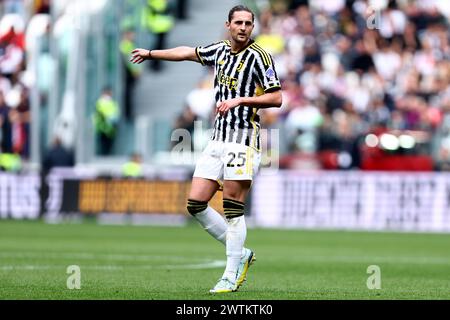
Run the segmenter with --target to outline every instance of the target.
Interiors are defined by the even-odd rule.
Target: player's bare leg
[[[189,196],[189,199],[197,200],[198,201],[209,202],[215,194],[219,189],[219,185],[217,181],[197,177],[193,177],[192,184]]]
[[[252,181],[250,180],[226,180],[224,181],[223,192],[223,198],[225,199],[229,199],[237,201],[244,203],[247,196],[250,190],[251,185]]]

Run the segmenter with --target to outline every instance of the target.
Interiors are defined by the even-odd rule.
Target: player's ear
[[[230,23],[231,22],[227,21],[225,23],[226,28],[229,29],[230,27]]]

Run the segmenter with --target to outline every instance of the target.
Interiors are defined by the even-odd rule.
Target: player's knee
[[[244,215],[244,211],[245,205],[244,203],[236,200],[228,199],[224,199],[223,202],[224,214],[227,219],[231,219],[239,217]]]
[[[188,199],[187,208],[188,212],[193,216],[194,216],[200,212],[205,211],[208,205],[208,202],[204,201],[200,201],[191,199]]]

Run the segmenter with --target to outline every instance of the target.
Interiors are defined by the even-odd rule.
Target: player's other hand
[[[136,48],[138,49],[135,49],[131,52],[132,56],[131,55],[130,61],[135,64],[140,64],[149,58],[150,54],[150,51],[146,49]]]
[[[240,99],[238,98],[233,98],[235,99],[225,100],[227,101],[218,102],[216,105],[216,112],[222,115],[222,116],[226,114],[229,110],[240,105]]]

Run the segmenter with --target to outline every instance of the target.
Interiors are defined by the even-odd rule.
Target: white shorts
[[[214,141],[210,140],[197,163],[196,168],[193,176],[217,181],[218,180],[253,180],[253,177],[257,174],[261,160],[261,153],[256,151],[256,150],[243,144],[231,143],[226,143],[219,141]]]

